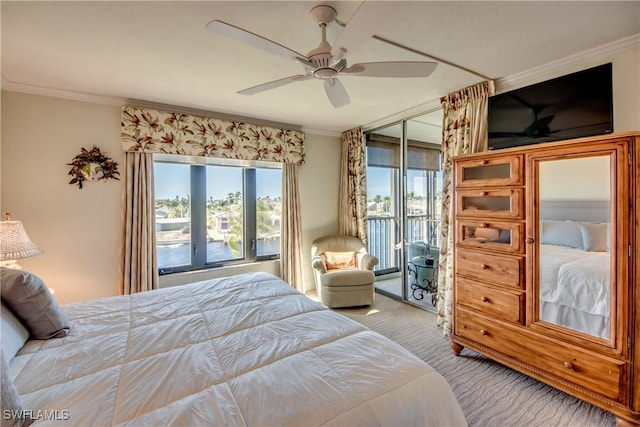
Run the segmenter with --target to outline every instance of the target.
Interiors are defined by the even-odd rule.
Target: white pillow
[[[570,247],[577,249],[584,249],[582,233],[577,223],[572,221],[543,220],[541,228],[541,243],[545,244]]]
[[[609,223],[578,223],[582,235],[584,251],[607,252],[609,248]]]
[[[0,308],[1,312],[1,339],[2,351],[8,365],[16,354],[23,346],[29,337],[29,333],[25,327],[22,324],[3,303]]]

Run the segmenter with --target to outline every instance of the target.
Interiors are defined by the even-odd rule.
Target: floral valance
[[[219,119],[167,112],[132,106],[126,106],[122,109],[121,132],[122,144],[124,151],[171,154],[249,160],[256,160],[299,164],[304,163],[304,132]]]

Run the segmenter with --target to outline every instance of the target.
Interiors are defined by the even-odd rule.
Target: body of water
[[[161,245],[157,247],[158,264],[158,268],[170,268],[183,266],[191,264],[191,246],[189,242],[166,245]],[[242,259],[242,253],[239,258],[234,255],[229,246],[220,241],[210,241],[207,245],[207,262],[222,262]],[[261,256],[269,254],[280,254],[280,238],[273,238],[275,239],[257,240],[257,255]]]

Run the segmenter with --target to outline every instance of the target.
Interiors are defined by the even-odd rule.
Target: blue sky
[[[377,195],[384,197],[390,195],[389,169],[374,167],[369,167],[367,170],[367,199],[373,199]]]
[[[156,199],[172,199],[177,195],[183,197],[189,193],[189,165],[185,164],[155,163]],[[210,195],[215,199],[225,199],[229,192],[241,191],[241,167],[209,166],[207,177],[207,199]],[[258,176],[257,183],[257,197],[269,196],[273,198],[281,196],[281,169],[257,169]],[[367,186],[368,198],[372,199],[377,195],[384,197],[390,195],[389,169],[370,166],[367,170]],[[409,171],[408,191],[415,191],[422,193],[422,189],[414,188],[411,171]]]
[[[189,193],[189,165],[185,164],[155,163],[154,167],[156,199],[172,199],[177,196],[184,197]],[[236,167],[214,166],[208,166],[207,175],[207,197],[212,196],[214,200],[219,199],[225,199],[229,193],[234,193],[242,190],[242,168]],[[269,196],[273,198],[281,196],[281,169],[257,169],[257,197]]]
[[[389,168],[375,167],[369,167],[367,170],[367,196],[371,201],[377,194],[383,197],[391,195],[390,172]],[[407,192],[414,192],[420,195],[425,195],[423,172],[418,170],[407,170]]]

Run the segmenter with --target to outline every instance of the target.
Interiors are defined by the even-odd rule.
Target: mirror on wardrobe
[[[538,176],[539,223],[538,232],[538,272],[539,320],[580,332],[605,340],[609,340],[612,309],[612,290],[615,276],[612,272],[615,227],[611,228],[611,219],[615,218],[611,201],[612,158],[609,154],[578,158],[558,158],[538,161]]]

